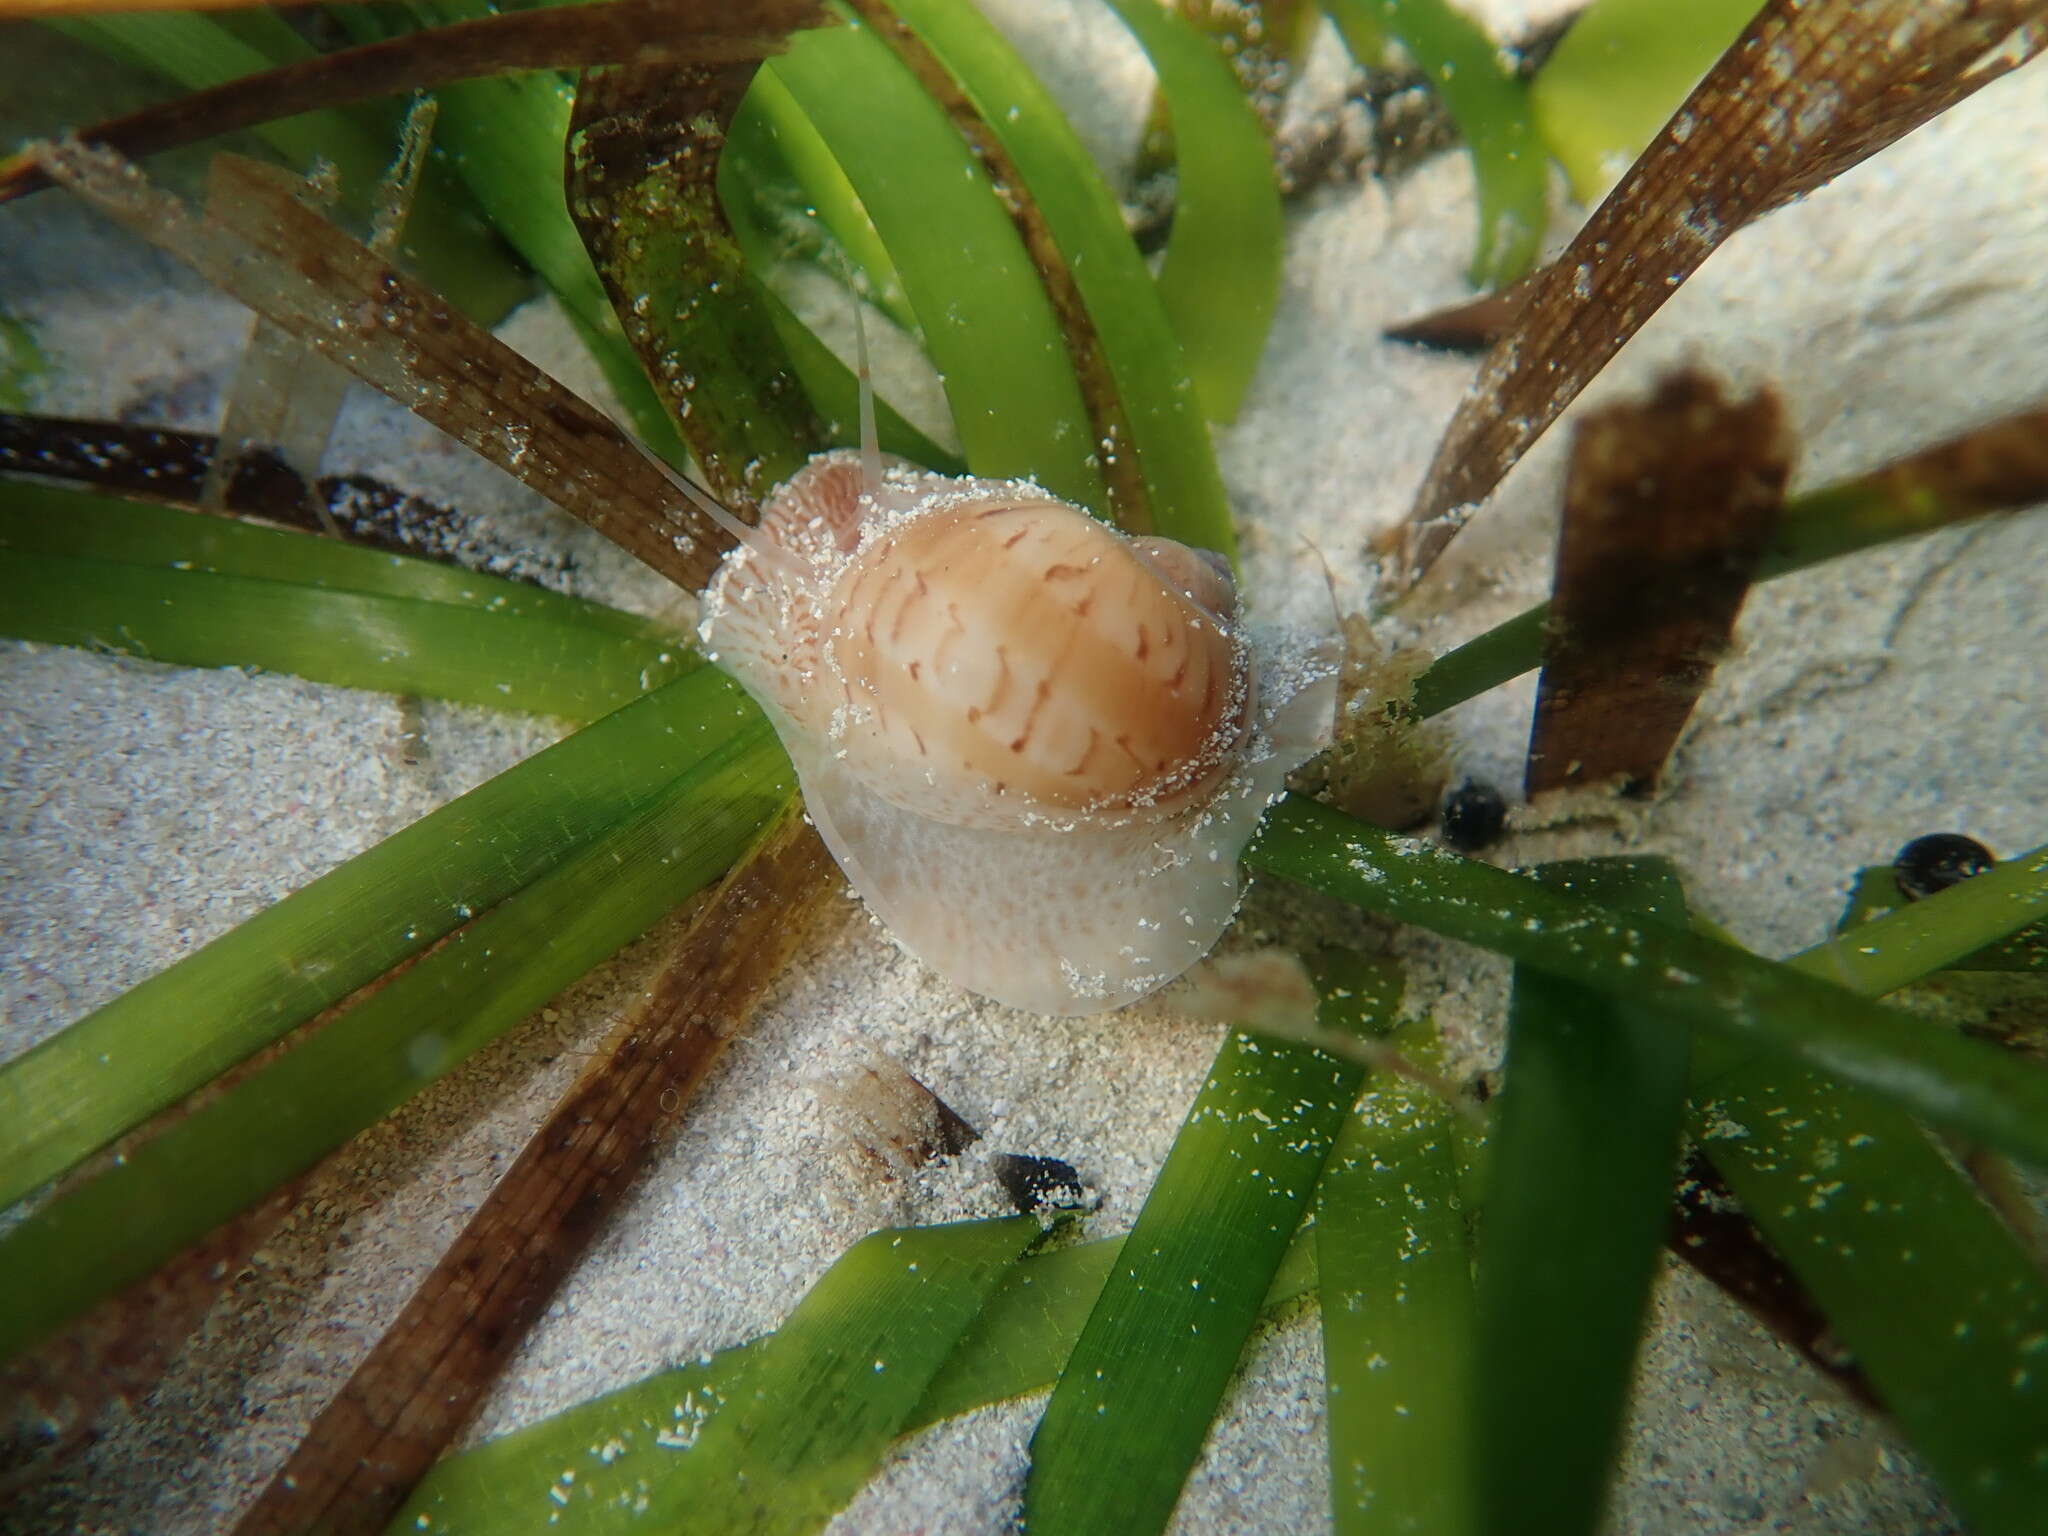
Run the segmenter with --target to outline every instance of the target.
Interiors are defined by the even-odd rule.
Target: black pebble
[[[1001,1153],[992,1158],[991,1165],[996,1177],[1020,1213],[1031,1214],[1044,1210],[1063,1210],[1081,1208],[1087,1201],[1087,1193],[1078,1172],[1068,1163],[1060,1159],[1019,1154]]]
[[[1892,867],[1900,891],[1911,901],[1930,896],[1995,867],[1995,856],[1979,842],[1958,833],[1936,833],[1918,837],[1900,848]]]
[[[1446,798],[1441,815],[1442,841],[1459,852],[1472,853],[1492,845],[1502,834],[1506,816],[1506,805],[1499,791],[1489,785],[1468,780]]]

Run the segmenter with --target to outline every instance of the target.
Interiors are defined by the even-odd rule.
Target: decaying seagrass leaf
[[[491,572],[512,581],[537,583],[539,572],[566,570],[566,556],[516,546],[493,525],[361,473],[321,476],[310,489],[277,454],[258,450],[238,459],[223,494],[222,511],[343,539],[349,542]],[[124,498],[148,500],[196,512],[218,442],[214,435],[101,421],[0,412],[0,474],[19,473],[85,485]]]
[[[46,1475],[92,1439],[101,1412],[111,1401],[137,1402],[151,1390],[234,1276],[290,1210],[303,1183],[297,1180],[232,1218],[153,1273],[102,1302],[55,1337],[0,1367],[0,1498]]]
[[[1519,316],[1526,295],[1540,275],[1540,271],[1480,297],[1425,314],[1385,329],[1382,334],[1387,338],[1448,352],[1484,353],[1512,328]]]
[[[1526,780],[1528,793],[1620,778],[1634,789],[1652,786],[1730,639],[1737,615],[1780,512],[1795,452],[1778,398],[1768,390],[1740,403],[1726,400],[1712,378],[1686,371],[1667,378],[1647,401],[1620,403],[1586,419],[1574,435]]]
[[[1668,1243],[1671,1252],[1749,1311],[1765,1327],[1858,1402],[1880,1412],[1884,1409],[1865,1373],[1832,1342],[1828,1321],[1812,1296],[1741,1208],[1738,1200],[1707,1159],[1696,1150],[1688,1152],[1680,1167]]]
[[[2015,511],[2048,503],[2048,405],[2041,404],[1910,454],[1872,472],[1798,496],[1790,508],[1798,515],[1782,524],[1764,561],[1763,575],[1774,575],[1844,553],[1989,514]]]
[[[738,18],[725,0],[610,0],[599,4],[511,12],[433,28],[301,61],[236,79],[79,130],[79,139],[136,158],[287,116],[513,70],[580,68],[599,64],[691,60],[711,63],[758,59],[776,50],[787,28],[762,21],[761,8]],[[0,156],[0,203],[50,184],[30,155]],[[791,0],[780,9],[791,14],[810,9]]]
[[[567,192],[570,212],[636,353],[718,499],[750,518],[763,497],[826,443],[823,431],[791,367],[720,205],[715,182],[727,127],[757,68],[749,62],[725,65],[639,65],[584,73],[579,82],[568,144]],[[735,22],[783,33],[826,20],[818,5],[802,0],[756,0],[737,9]]]
[[[697,913],[641,1006],[615,1028],[589,1067],[561,1099],[404,1308],[236,1527],[237,1536],[380,1532],[421,1476],[468,1421],[484,1393],[647,1162],[658,1141],[731,1040],[744,1026],[836,886],[833,861],[794,805],[776,821]]]
[[[1758,566],[1757,579],[1773,579],[1840,556],[1982,516],[2019,511],[2048,502],[2048,406],[2037,406],[1906,456],[1876,470],[1793,497]],[[1426,719],[1502,684],[1539,665],[1547,602],[1528,609],[1439,657],[1413,679],[1413,692],[1403,713]]]
[[[2048,43],[2048,0],[1770,0],[1554,263],[1533,279],[1514,324],[1497,343],[1449,426],[1398,538],[1394,583],[1411,587],[1533,441],[1729,234],[1746,222],[1821,185],[2035,55]]]
[[[291,469],[304,487],[303,502],[323,531],[333,536],[340,531],[316,490],[319,472],[349,384],[348,375],[320,356],[310,343],[258,316],[230,388],[216,452],[210,461],[200,499],[204,511],[219,512],[244,460],[252,456],[275,457]],[[398,154],[381,181],[374,204],[370,250],[382,259],[394,260],[414,202],[439,107],[433,97],[416,97],[406,115]]]
[[[224,511],[232,489],[250,462],[282,465],[301,488],[302,506],[322,532],[339,532],[314,486],[346,392],[349,376],[320,357],[310,346],[272,322],[259,318],[238,363],[217,443],[229,445],[211,456],[198,500],[202,511]]]
[[[99,420],[0,411],[0,472],[29,474],[84,484],[113,494],[140,497],[196,509],[218,448],[218,437],[209,434]],[[225,500],[226,508],[300,526],[316,527],[303,505],[305,488],[299,476],[275,454],[252,454],[237,464]]]
[[[216,156],[204,222],[119,156],[87,145],[43,143],[33,150],[46,172],[113,218],[180,259],[261,315],[314,345],[321,355],[471,448],[681,586],[700,589],[731,539],[672,489],[667,473],[603,414],[299,201],[291,174],[232,154]]]
[[[101,1412],[114,1400],[134,1404],[148,1393],[230,1284],[328,1165],[325,1159],[231,1216],[156,1269],[101,1300],[41,1342],[0,1365],[0,1492],[46,1475],[93,1438]],[[79,1190],[241,1083],[295,1049],[448,943],[450,935],[396,965],[230,1069],[198,1092],[152,1117],[64,1176],[43,1198],[46,1204]]]
[[[274,5],[278,0],[0,0],[0,19],[40,17],[130,11],[254,9],[259,6]]]

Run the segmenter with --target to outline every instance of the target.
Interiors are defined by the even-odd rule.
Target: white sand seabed
[[[857,1174],[811,1087],[884,1050],[934,1087],[998,1148],[1066,1156],[1105,1194],[1098,1233],[1131,1221],[1212,1055],[1219,1031],[1176,1015],[1171,995],[1110,1018],[1048,1022],[979,1002],[940,982],[849,909],[830,920],[661,1149],[656,1163],[508,1369],[474,1432],[496,1434],[671,1363],[771,1329],[835,1257],[876,1224],[998,1212],[1003,1200],[977,1156],[911,1190]],[[1953,532],[1783,581],[1757,593],[1660,800],[1626,828],[1600,821],[1509,839],[1502,863],[1647,847],[1676,857],[1702,909],[1766,952],[1783,953],[1823,935],[1851,872],[1927,829],[1964,829],[2008,854],[2040,840],[2048,783],[2040,659],[2048,650],[2038,516]],[[552,738],[549,725],[429,705],[429,763],[400,763],[394,701],[280,678],[192,671],[14,644],[0,650],[6,732],[0,913],[8,965],[0,1052],[21,1049]],[[1736,237],[1626,351],[1589,399],[1638,390],[1676,358],[1783,389],[1807,449],[1800,482],[1817,483],[2048,395],[2048,71],[2033,65],[1831,187]],[[575,1070],[572,1054],[630,1004],[659,943],[651,938],[358,1142],[244,1275],[159,1388],[76,1464],[0,1517],[7,1531],[205,1532],[219,1528],[288,1452]],[[1333,185],[1293,208],[1285,292],[1257,392],[1221,452],[1245,532],[1252,600],[1302,581],[1305,536],[1331,557],[1347,604],[1364,601],[1362,543],[1402,511],[1473,365],[1381,342],[1382,324],[1460,298],[1473,217],[1464,158],[1449,154],[1395,185]],[[1910,1454],[1686,1271],[1662,1284],[1613,1525],[1620,1532],[1928,1533],[1955,1525]],[[236,308],[77,208],[48,195],[0,211],[0,292],[57,365],[40,408],[211,428],[243,331]],[[1319,1339],[1310,1313],[1257,1344],[1175,1520],[1187,1532],[1318,1530],[1327,1525]],[[328,466],[381,474],[511,529],[503,555],[569,554],[575,590],[642,608],[670,601],[660,584],[490,469],[378,402],[354,399]],[[945,1424],[913,1443],[835,1523],[841,1533],[998,1532],[1014,1518],[1035,1400]],[[1541,595],[1563,433],[1554,431],[1504,487],[1465,551],[1469,592],[1426,638],[1445,646]],[[1141,87],[1130,49],[1090,8],[1007,0],[996,9],[1071,101],[1098,148],[1128,148]],[[1506,974],[1498,963],[1408,936],[1404,948],[1448,989],[1438,1013],[1476,1052],[1488,1048]],[[1461,770],[1516,783],[1531,691],[1526,681],[1453,714]],[[506,334],[581,388],[596,386],[557,315],[534,304]]]

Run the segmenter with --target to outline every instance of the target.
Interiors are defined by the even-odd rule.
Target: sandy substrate
[[[975,1156],[917,1190],[878,1184],[847,1155],[814,1090],[884,1051],[932,1085],[997,1148],[1065,1156],[1103,1193],[1102,1234],[1130,1223],[1215,1049],[1218,1029],[1176,1015],[1173,994],[1110,1018],[1048,1022],[983,1003],[938,980],[847,906],[836,911],[693,1107],[491,1396],[475,1432],[498,1433],[674,1362],[770,1330],[838,1254],[876,1224],[999,1212],[1003,1199]],[[1951,533],[1783,581],[1759,593],[1657,803],[1629,817],[1516,835],[1495,856],[1504,862],[1647,848],[1676,857],[1699,907],[1768,954],[1822,937],[1851,872],[1928,829],[1964,829],[2005,853],[2039,842],[2048,775],[2039,666],[2048,638],[2038,517]],[[550,725],[430,705],[426,765],[400,762],[394,701],[277,678],[198,672],[10,644],[0,650],[4,1054],[21,1049],[554,737]],[[1806,448],[1801,483],[1820,482],[2048,394],[2048,73],[2032,66],[1827,190],[1734,239],[1607,373],[1591,400],[1637,389],[1676,358],[1783,389]],[[76,1463],[0,1517],[14,1531],[201,1532],[217,1529],[283,1458],[576,1068],[574,1055],[635,997],[659,940],[645,942],[353,1146],[249,1268],[161,1386]],[[1454,154],[1397,183],[1328,186],[1293,207],[1285,293],[1254,400],[1220,449],[1246,535],[1252,597],[1303,586],[1307,537],[1331,559],[1345,603],[1364,603],[1363,541],[1402,511],[1472,365],[1383,343],[1380,326],[1462,296],[1471,180]],[[1909,1533],[1953,1528],[1910,1453],[1687,1273],[1662,1284],[1614,1519],[1620,1532]],[[57,365],[39,408],[201,428],[214,424],[243,330],[236,308],[71,205],[46,197],[0,211],[0,293]],[[1316,1531],[1327,1523],[1319,1339],[1312,1313],[1258,1342],[1176,1517],[1183,1531]],[[568,587],[632,607],[668,605],[662,586],[486,467],[377,402],[354,399],[328,466],[381,474],[506,528],[503,559],[569,555]],[[838,1532],[997,1532],[1014,1516],[1036,1401],[971,1415],[921,1437],[839,1518]],[[1428,643],[1452,644],[1541,594],[1563,433],[1555,431],[1507,483],[1460,562],[1467,580]],[[1040,0],[999,7],[1072,98],[1098,147],[1128,147],[1140,75],[1115,29]],[[1419,974],[1442,982],[1445,1026],[1483,1052],[1506,984],[1497,962],[1408,937]],[[1530,694],[1527,680],[1453,713],[1459,770],[1517,783]],[[554,313],[536,304],[507,333],[580,387],[595,387]]]

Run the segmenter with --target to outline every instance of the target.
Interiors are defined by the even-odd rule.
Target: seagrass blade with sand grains
[[[1556,261],[1528,281],[1527,292],[1447,428],[1407,518],[1390,539],[1394,586],[1410,590],[1529,446],[1724,240],[1744,223],[1818,187],[2033,57],[2048,43],[2048,0],[1770,0],[1735,44],[1711,70]]]
[[[568,209],[634,351],[717,498],[749,520],[771,489],[789,478],[824,440],[824,432],[791,366],[719,200],[717,182],[726,129],[756,75],[755,63],[682,66],[649,65],[587,71],[579,79],[565,156]],[[759,0],[745,10],[785,31],[822,20],[810,0]]]
[[[244,76],[81,129],[78,139],[135,158],[290,116],[513,70],[556,69],[634,62],[725,62],[761,58],[779,46],[781,31],[761,28],[720,0],[608,0],[602,3],[491,15],[341,50]],[[0,203],[50,185],[31,153],[0,156]]]
[[[681,586],[698,591],[732,541],[672,487],[667,472],[602,413],[299,200],[299,180],[283,170],[226,153],[215,157],[203,220],[114,152],[73,143],[44,144],[35,151],[42,169],[104,213],[183,261],[278,327],[307,341],[324,358],[450,435]]]
[[[1095,441],[1104,444],[1103,473],[1113,521],[1127,532],[1143,534],[1152,530],[1150,498],[1138,454],[1132,450],[1132,430],[1102,340],[1074,272],[1046,216],[1031,192],[1034,178],[1026,174],[962,86],[912,26],[885,0],[848,0],[852,8],[901,59],[990,172],[1002,202],[1045,289],[1067,348]]]
[[[233,1215],[155,1270],[102,1300],[33,1348],[0,1364],[0,1497],[36,1482],[93,1438],[101,1412],[114,1400],[134,1406],[147,1396],[235,1278],[296,1205],[312,1175],[307,1173],[280,1186],[258,1203]],[[132,1134],[66,1181],[72,1188],[90,1178],[94,1167],[126,1154],[185,1115],[180,1105]],[[318,1031],[347,1002],[309,1022],[305,1032]]]
[[[1914,452],[1875,469],[1792,497],[1779,521],[1755,572],[1760,581],[1789,575],[1825,561],[1976,518],[2016,513],[2048,501],[2048,406],[2036,405]],[[1415,681],[1408,708],[1425,719],[1509,681],[1540,664],[1550,606],[1547,601],[1526,610],[1437,658]]]
[[[792,809],[779,818],[693,919],[643,1003],[617,1026],[343,1387],[311,1425],[298,1448],[235,1527],[238,1536],[292,1536],[311,1530],[330,1536],[381,1531],[418,1481],[469,1420],[490,1385],[654,1152],[663,1131],[743,1026],[821,911],[833,886],[831,858],[809,824]]]

